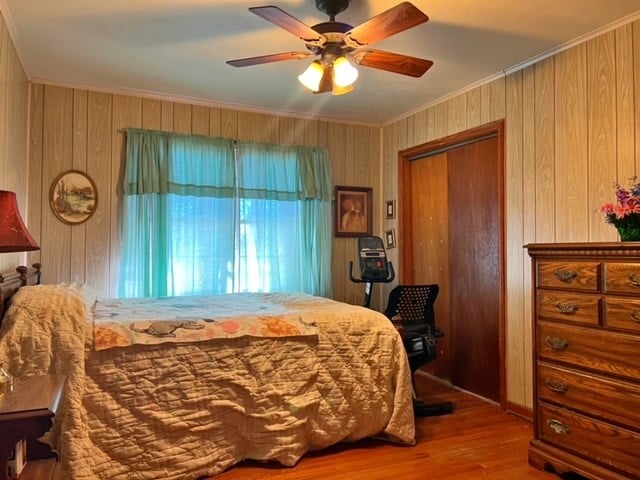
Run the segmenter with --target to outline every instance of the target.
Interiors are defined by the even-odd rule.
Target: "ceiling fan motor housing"
[[[332,21],[337,14],[345,10],[349,5],[349,0],[315,0],[316,6],[318,10],[330,16]]]

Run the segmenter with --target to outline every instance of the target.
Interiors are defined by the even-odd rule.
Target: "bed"
[[[399,334],[382,313],[306,294],[238,294],[217,296],[213,299],[194,297],[137,300],[97,299],[90,286],[76,284],[26,285],[11,294],[0,327],[0,362],[15,377],[57,372],[67,374],[64,397],[47,440],[59,452],[64,479],[196,479],[215,475],[245,459],[272,460],[291,467],[308,451],[374,436],[407,445],[414,444],[413,392],[409,367]]]

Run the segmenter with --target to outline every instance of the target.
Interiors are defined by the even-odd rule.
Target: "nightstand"
[[[37,462],[38,469],[30,468],[28,462],[19,480],[26,480],[30,478],[44,478],[39,473],[37,477],[28,472],[52,470],[58,455],[46,444],[38,441],[52,426],[52,420],[58,407],[65,381],[65,375],[52,374],[31,377],[14,379],[14,389],[0,398],[0,479],[6,479],[7,461],[10,452],[19,440],[24,439],[28,440],[27,453],[27,460],[50,459],[46,461]]]

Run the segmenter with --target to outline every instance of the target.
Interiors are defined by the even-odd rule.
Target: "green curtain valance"
[[[127,161],[125,174],[124,189],[126,195],[136,195],[148,193],[231,198],[235,195],[244,198],[287,200],[317,199],[323,201],[331,201],[333,191],[331,166],[327,149],[323,148],[298,146],[286,146],[233,140],[228,138],[199,136],[133,129],[127,129]]]

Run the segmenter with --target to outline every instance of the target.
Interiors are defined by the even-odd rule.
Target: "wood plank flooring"
[[[533,434],[533,426],[528,422],[501,412],[498,406],[461,391],[456,390],[419,373],[416,377],[418,391],[422,398],[431,402],[450,400],[456,405],[454,413],[446,416],[417,418],[416,422],[417,444],[412,447],[402,446],[374,440],[366,440],[350,444],[341,444],[322,451],[308,453],[293,467],[284,467],[276,463],[244,462],[212,478],[216,480],[262,480],[266,479],[287,480],[419,480],[429,479],[446,480],[468,480],[481,478],[495,480],[559,480],[559,476],[534,469],[527,464],[528,443]]]

